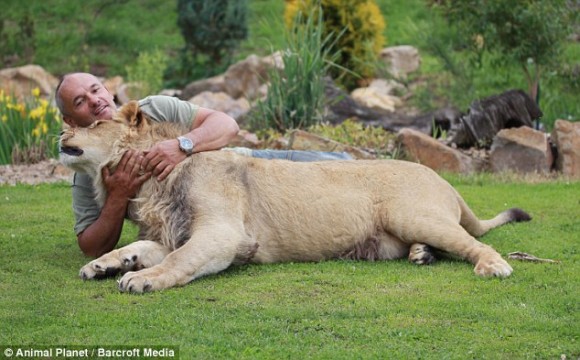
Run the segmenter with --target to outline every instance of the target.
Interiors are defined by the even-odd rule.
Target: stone
[[[205,91],[214,92],[225,92],[226,90],[224,75],[219,75],[210,78],[194,81],[188,84],[182,91],[180,95],[180,99],[186,100],[191,98]]]
[[[199,106],[223,112],[231,116],[232,118],[237,119],[246,114],[250,109],[250,103],[243,97],[236,99],[234,99],[225,92],[213,92],[205,91],[188,100],[188,101]]]
[[[269,81],[269,76],[268,72],[272,68],[274,61],[269,58],[265,60],[255,55],[250,55],[244,60],[230,66],[224,74],[224,80],[225,86],[224,91],[228,93],[232,98],[236,99],[243,96],[250,100],[252,100],[260,96],[260,86]]]
[[[290,135],[288,148],[291,150],[309,150],[316,151],[339,152],[346,152],[356,159],[374,159],[375,156],[361,149],[332,140],[301,130],[294,130]]]
[[[381,60],[385,62],[388,67],[388,70],[390,74],[397,78],[405,78],[408,74],[416,71],[419,69],[421,60],[420,58],[418,49],[412,46],[406,45],[389,47],[382,50],[379,55]]]
[[[242,129],[238,133],[234,139],[230,141],[229,146],[234,147],[243,147],[255,149],[260,147],[262,143],[258,138],[257,135],[246,130]]]
[[[54,92],[58,84],[59,80],[39,65],[24,65],[24,66],[0,70],[0,89],[7,95],[15,96],[17,99],[22,100],[32,96],[32,90],[36,88],[40,89],[40,96],[46,98],[54,97]]]
[[[580,122],[572,122],[564,120],[556,120],[551,136],[551,138],[557,150],[557,155],[555,163],[556,169],[566,176],[574,178],[580,178]]]
[[[391,95],[383,93],[380,89],[372,87],[367,87],[355,89],[351,94],[352,98],[360,104],[364,106],[377,111],[388,112],[394,112],[397,107],[402,105],[402,101],[398,97]]]
[[[469,157],[456,150],[441,143],[435,139],[421,132],[408,128],[404,128],[399,131],[397,135],[397,141],[402,147],[405,153],[410,160],[420,163],[436,171],[458,173],[466,174],[475,172],[480,170],[484,164]]]
[[[510,171],[522,173],[549,173],[553,163],[553,158],[549,143],[546,134],[523,125],[522,127],[505,129],[499,131],[493,140],[490,153],[490,161],[491,171],[498,172]]]

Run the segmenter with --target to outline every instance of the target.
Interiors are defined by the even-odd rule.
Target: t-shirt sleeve
[[[97,220],[100,214],[100,209],[95,199],[95,194],[91,178],[87,174],[79,173],[75,173],[73,178],[72,187],[72,204],[74,216],[76,221],[74,226],[74,230],[77,235],[84,231],[86,228]]]
[[[199,106],[186,101],[181,100],[177,98],[169,96],[156,95],[154,96],[149,96],[139,101],[139,105],[142,111],[153,120],[159,122],[167,121],[180,123],[184,125],[189,129],[192,125],[193,120],[197,113]]]

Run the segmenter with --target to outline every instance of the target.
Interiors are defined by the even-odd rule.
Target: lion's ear
[[[123,106],[119,111],[120,115],[120,119],[126,122],[131,128],[135,128],[139,130],[146,127],[148,120],[145,116],[140,109],[137,101],[131,101]]]

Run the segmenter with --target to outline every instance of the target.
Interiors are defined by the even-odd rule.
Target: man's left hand
[[[162,141],[156,144],[149,150],[144,152],[144,156],[140,165],[147,171],[152,171],[153,175],[157,177],[158,181],[162,181],[167,177],[177,164],[184,160],[188,156],[179,149],[178,140],[174,139]]]

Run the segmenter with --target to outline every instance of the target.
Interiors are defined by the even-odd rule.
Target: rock
[[[260,147],[262,143],[258,138],[257,135],[246,130],[242,129],[238,133],[234,139],[229,143],[229,146],[236,147],[243,147],[255,149]]]
[[[467,156],[458,151],[447,146],[427,135],[421,132],[411,129],[406,128],[399,131],[397,136],[397,140],[410,160],[420,163],[436,171],[459,173],[465,174],[475,172],[479,170],[483,167],[482,163]]]
[[[245,114],[250,110],[250,103],[244,98],[232,99],[229,95],[223,92],[213,92],[205,91],[188,100],[190,102],[203,107],[223,112],[229,115],[235,119],[239,118]]]
[[[186,86],[182,91],[179,97],[183,100],[189,99],[204,91],[215,92],[225,92],[226,88],[225,82],[224,75],[220,75],[209,78],[198,80],[191,83]]]
[[[398,97],[391,95],[383,93],[380,89],[371,87],[367,87],[355,89],[351,94],[352,98],[360,104],[364,106],[377,111],[386,112],[394,112],[397,107],[402,105],[402,101]]]
[[[289,145],[289,150],[310,150],[317,151],[340,152],[346,152],[356,159],[374,159],[375,157],[371,154],[361,149],[348,145],[343,144],[329,139],[300,130],[295,130],[290,134]]]
[[[490,154],[490,163],[492,171],[496,172],[509,171],[524,173],[549,173],[553,162],[553,158],[546,134],[526,126],[523,126],[518,128],[504,129],[498,132],[493,141]]]
[[[556,165],[556,169],[565,175],[575,178],[580,178],[580,122],[571,122],[563,120],[556,120],[551,138],[557,149]]]
[[[228,93],[232,98],[236,99],[243,96],[250,100],[257,98],[260,94],[260,86],[268,81],[269,77],[268,71],[272,68],[272,61],[269,57],[267,60],[262,59],[255,55],[249,55],[246,59],[231,66],[228,69],[224,74],[224,80],[225,86],[224,91]]]
[[[420,58],[418,49],[412,46],[406,45],[399,46],[389,47],[382,50],[379,55],[382,61],[383,61],[387,64],[389,73],[397,78],[405,78],[408,74],[418,70],[420,66],[421,59]]]
[[[59,80],[51,74],[46,71],[39,65],[26,65],[21,67],[11,68],[0,70],[0,90],[3,90],[5,94],[12,95],[21,100],[32,96],[31,91],[37,87],[40,91],[40,97],[48,98],[54,95],[54,92],[59,82]]]

